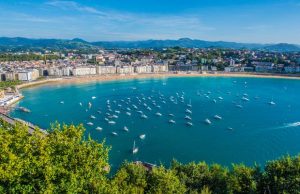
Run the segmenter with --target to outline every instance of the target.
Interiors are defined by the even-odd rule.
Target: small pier
[[[8,123],[12,125],[16,125],[17,122],[21,123],[27,126],[28,126],[28,131],[31,135],[35,130],[36,128],[40,129],[40,131],[46,134],[48,133],[45,130],[38,127],[29,122],[27,122],[23,120],[16,118],[11,117],[3,113],[0,113],[0,119],[1,119]]]

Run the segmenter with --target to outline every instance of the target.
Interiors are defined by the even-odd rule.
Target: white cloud
[[[46,6],[47,5],[55,7],[66,10],[76,10],[82,12],[93,14],[101,15],[106,16],[106,13],[103,12],[96,9],[92,7],[86,6],[84,6],[73,1],[59,1],[53,0],[55,1],[50,1],[46,2]]]
[[[198,15],[187,14],[165,15],[167,14],[142,14],[123,12],[112,10],[101,10],[98,8],[86,6],[73,1],[60,1],[54,0],[46,3],[47,6],[51,6],[63,10],[71,10],[86,13],[76,17],[76,22],[80,24],[80,20],[88,23],[92,23],[92,25],[90,33],[94,33],[101,34],[97,40],[101,39],[103,36],[110,37],[109,39],[120,40],[130,39],[131,40],[158,38],[169,38],[192,37],[196,38],[200,36],[205,32],[215,30],[215,28],[210,26],[205,25]],[[90,35],[94,37],[97,35]]]
[[[253,31],[263,31],[267,30],[272,26],[262,24],[260,25],[253,25],[244,27],[243,29]]]

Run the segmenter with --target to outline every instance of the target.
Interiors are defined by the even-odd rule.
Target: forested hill
[[[268,162],[264,167],[249,167],[242,164],[236,164],[229,168],[217,164],[209,165],[204,162],[183,164],[173,161],[169,169],[159,165],[150,169],[140,164],[126,163],[119,167],[116,173],[109,175],[110,166],[109,161],[109,148],[104,142],[100,143],[84,136],[86,130],[81,126],[62,126],[58,124],[54,125],[47,135],[37,130],[29,135],[27,127],[20,124],[13,126],[0,119],[0,193],[123,193],[162,193],[167,194],[196,193],[209,194],[213,193],[220,194],[264,193],[268,194],[279,193],[293,194],[300,193],[300,156],[292,157],[288,156],[277,160]]]
[[[102,48],[110,49],[139,48],[162,48],[173,47],[200,48],[225,48],[240,49],[244,48],[249,49],[259,49],[271,51],[288,52],[296,51],[300,51],[300,45],[282,43],[278,44],[259,44],[243,43],[220,41],[209,41],[184,38],[176,40],[154,40],[132,41],[105,41],[89,42],[82,39],[76,38],[71,40],[63,39],[32,39],[20,37],[12,38],[4,37],[0,37],[0,51],[21,50],[32,50],[47,49],[54,50],[71,49],[84,50]]]

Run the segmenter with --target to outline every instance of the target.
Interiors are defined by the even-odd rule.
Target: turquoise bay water
[[[107,144],[113,146],[109,156],[113,168],[117,167],[125,160],[140,160],[158,164],[162,163],[168,165],[173,158],[185,163],[191,161],[205,161],[209,163],[216,162],[228,166],[232,163],[244,163],[251,166],[256,162],[262,165],[268,160],[275,159],[286,154],[294,155],[300,152],[300,125],[300,80],[276,79],[232,78],[211,77],[203,78],[188,78],[147,79],[68,85],[47,85],[21,90],[25,97],[18,105],[31,109],[32,113],[25,113],[15,110],[11,115],[31,122],[43,128],[48,128],[50,123],[57,121],[69,124],[76,124],[83,123],[87,129],[86,133],[91,135],[95,139],[101,141],[105,138]],[[132,148],[134,140],[139,150],[138,154],[132,155]],[[192,119],[193,126],[186,125],[187,120],[183,119],[188,114]],[[105,118],[115,121],[115,125],[109,125]],[[142,111],[149,119],[143,119],[138,111]],[[108,118],[107,113],[118,116],[118,118]],[[138,137],[142,134],[146,134],[146,138],[142,140]],[[222,116],[222,120],[215,119],[214,115]],[[95,130],[97,126],[102,127],[102,131]],[[129,132],[123,130],[124,126],[128,126]],[[204,123],[205,119],[209,119],[211,124]],[[174,120],[176,124],[169,123],[170,118]],[[111,112],[110,113],[107,101],[109,99]],[[88,102],[92,102],[92,108],[88,107]],[[116,132],[119,136],[113,136],[111,132]],[[191,110],[192,114],[186,112],[187,108]],[[94,115],[97,119],[91,119],[90,115]],[[268,104],[272,100],[276,105]],[[163,116],[156,116],[157,111]],[[86,125],[91,121],[93,126]],[[137,110],[133,108],[133,104],[137,106]],[[127,116],[126,112],[130,112],[131,116]],[[168,115],[174,113],[174,118]],[[187,106],[191,101],[192,107]],[[148,111],[147,107],[153,109]]]

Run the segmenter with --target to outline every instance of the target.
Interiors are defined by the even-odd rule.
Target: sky
[[[88,41],[147,40],[150,39],[174,39],[185,38],[198,39],[212,41],[229,41],[249,43],[289,43],[300,44],[300,0],[69,0],[28,0],[24,1],[10,0],[0,0],[0,36],[9,37],[48,38],[57,38],[66,39],[81,38]]]

